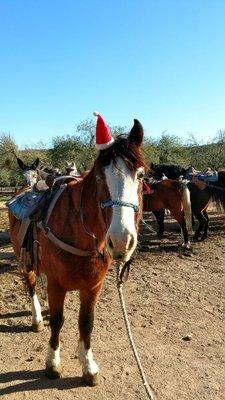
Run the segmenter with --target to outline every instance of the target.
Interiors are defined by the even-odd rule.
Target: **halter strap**
[[[131,203],[118,200],[107,199],[109,200],[105,200],[100,203],[101,208],[103,209],[107,207],[111,207],[115,205],[116,206],[122,206],[129,207],[133,208],[136,213],[138,210],[138,206],[134,204]]]

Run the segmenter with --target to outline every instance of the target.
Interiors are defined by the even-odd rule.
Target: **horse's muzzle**
[[[107,249],[114,261],[116,261],[127,262],[130,258],[134,251],[136,247],[137,241],[137,237],[136,239],[132,233],[120,235],[111,233],[107,236],[106,243]]]

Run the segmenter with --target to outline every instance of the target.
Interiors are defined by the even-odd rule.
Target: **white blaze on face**
[[[26,170],[25,172],[24,170],[23,176],[24,174],[25,183],[30,185],[33,186],[37,181],[37,172],[34,170]]]
[[[112,219],[106,237],[106,243],[108,251],[115,260],[128,261],[130,258],[137,244],[137,233],[135,225],[135,212],[132,207],[113,205],[112,208]],[[139,182],[138,177],[138,173],[142,172],[142,168],[135,172],[130,170],[126,165],[122,158],[118,158],[115,166],[112,161],[104,170],[106,178],[106,181],[110,195],[110,200],[117,200],[139,206],[138,191]]]

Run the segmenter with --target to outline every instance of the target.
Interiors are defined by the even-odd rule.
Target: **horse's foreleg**
[[[32,327],[33,331],[38,332],[40,332],[44,327],[43,322],[43,318],[41,312],[41,307],[39,301],[35,292],[36,282],[36,274],[33,272],[35,271],[31,271],[25,274],[25,278],[31,300],[32,321]]]
[[[62,326],[64,321],[63,312],[63,308],[66,291],[58,285],[52,286],[48,286],[48,293],[50,316],[50,321],[51,335],[48,347],[48,352],[46,362],[46,366],[45,373],[48,378],[52,379],[59,378],[61,375],[62,371],[60,359],[60,349],[59,338],[60,330]]]
[[[82,366],[83,376],[86,383],[90,386],[94,386],[98,384],[99,378],[99,370],[98,366],[93,357],[93,354],[91,348],[91,334],[93,329],[94,317],[94,310],[97,297],[97,292],[91,292],[91,289],[90,292],[80,292],[80,300],[81,302],[79,316],[79,330],[80,336],[77,350],[78,354],[78,358]]]

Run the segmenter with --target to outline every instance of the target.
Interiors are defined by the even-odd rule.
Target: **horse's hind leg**
[[[32,327],[33,331],[38,332],[40,332],[44,327],[43,322],[43,318],[41,312],[41,307],[39,301],[35,292],[36,282],[36,275],[33,270],[32,270],[27,273],[24,274],[29,293],[31,300],[32,321]]]
[[[80,336],[77,351],[79,360],[82,366],[83,376],[85,383],[90,386],[94,386],[98,384],[99,378],[99,370],[98,366],[93,357],[93,354],[91,348],[91,334],[93,329],[94,317],[94,310],[98,292],[100,288],[97,291],[93,292],[91,290],[87,292],[81,291],[80,294],[80,300],[81,302],[79,316],[79,328]]]
[[[176,212],[178,213],[173,213],[173,217],[176,219],[179,224],[181,229],[182,242],[182,247],[189,249],[190,245],[189,237],[187,229],[186,222],[184,216],[182,212],[180,213]]]
[[[185,249],[189,249],[190,245],[189,237],[186,225],[186,222],[184,218],[180,223],[181,231],[182,232],[183,240],[182,247],[187,248]]]
[[[199,225],[196,231],[193,239],[195,240],[193,241],[198,241],[200,234],[203,229],[204,228],[207,221],[207,220],[204,215],[203,215],[201,211],[197,210],[193,210],[194,215],[197,219],[199,223]]]
[[[59,378],[61,375],[62,371],[60,357],[60,347],[59,338],[60,330],[62,326],[64,321],[63,312],[63,308],[66,291],[62,288],[56,284],[54,285],[52,281],[50,285],[52,286],[48,285],[48,293],[50,316],[50,321],[51,335],[49,343],[48,352],[46,362],[46,366],[45,373],[48,378],[52,379]]]
[[[208,234],[209,219],[208,214],[206,210],[202,210],[204,211],[202,212],[204,216],[206,221],[205,222],[203,234],[201,238],[201,241],[205,240],[207,238]]]

